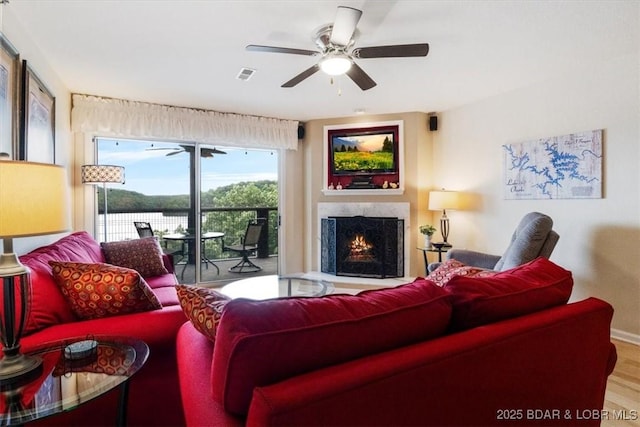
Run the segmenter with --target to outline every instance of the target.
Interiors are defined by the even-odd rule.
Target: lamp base
[[[16,356],[3,357],[0,361],[0,388],[19,382],[27,377],[37,374],[36,370],[41,370],[42,366],[42,359],[38,357],[21,354],[14,355]]]

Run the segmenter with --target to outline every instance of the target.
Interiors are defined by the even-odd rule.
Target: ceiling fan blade
[[[330,42],[335,45],[342,46],[347,46],[351,40],[356,28],[362,14],[362,11],[351,7],[339,6],[335,18],[330,38]]]
[[[422,57],[427,56],[429,49],[429,43],[423,43],[421,44],[391,45],[387,46],[380,46],[357,48],[352,51],[352,56],[359,58],[377,58],[400,57]]]
[[[376,86],[376,82],[361,68],[357,64],[353,63],[350,68],[346,73],[362,90],[367,90],[372,88]]]
[[[201,156],[206,157],[213,157],[214,154],[218,154],[220,155],[227,154],[227,153],[221,150],[219,150],[215,148],[211,149],[207,148],[202,148],[201,151]]]
[[[289,48],[268,46],[256,45],[247,45],[246,48],[247,51],[265,52],[274,53],[278,53],[293,54],[309,56],[315,56],[320,54],[321,52],[302,49]]]
[[[316,64],[311,67],[296,76],[282,85],[281,87],[288,88],[293,87],[312,75],[314,74],[320,69],[318,64]]]
[[[184,150],[177,150],[166,154],[166,156],[171,156],[176,155],[180,153],[185,152]]]

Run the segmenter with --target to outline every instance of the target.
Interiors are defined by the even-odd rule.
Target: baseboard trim
[[[630,333],[620,330],[612,328],[611,331],[611,336],[612,338],[627,342],[636,345],[640,345],[640,335]]]

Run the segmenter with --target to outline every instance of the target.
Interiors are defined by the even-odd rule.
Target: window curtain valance
[[[74,94],[72,98],[73,102],[71,117],[72,131],[111,136],[189,141],[229,146],[239,146],[248,148],[297,149],[298,142],[297,135],[298,122],[296,121],[195,109],[100,97],[88,95]]]

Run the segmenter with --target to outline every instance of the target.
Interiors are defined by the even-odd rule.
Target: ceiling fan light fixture
[[[319,64],[322,71],[329,75],[334,76],[345,74],[351,67],[352,61],[346,54],[342,53],[328,53],[320,62]]]

